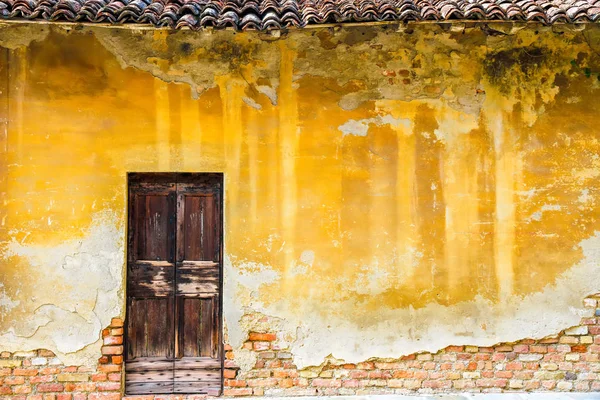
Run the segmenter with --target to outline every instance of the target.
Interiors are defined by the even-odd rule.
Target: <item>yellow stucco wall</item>
[[[600,288],[600,226],[598,204],[600,193],[600,102],[600,29],[533,26],[507,33],[506,25],[449,30],[433,25],[412,26],[404,32],[378,27],[296,31],[280,37],[253,33],[137,31],[103,28],[63,29],[37,25],[0,26],[2,100],[0,254],[0,342],[7,351],[49,347],[71,362],[97,359],[99,332],[112,316],[122,315],[127,171],[221,171],[225,173],[225,314],[228,337],[242,361],[245,353],[237,348],[249,330],[259,326],[261,313],[277,318],[300,366],[320,363],[328,354],[351,361],[436,349],[452,344],[487,344],[548,335],[579,322],[581,299]]]

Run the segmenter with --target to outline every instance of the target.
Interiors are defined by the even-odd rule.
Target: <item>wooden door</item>
[[[218,396],[222,388],[221,288],[222,277],[221,220],[222,175],[218,174],[130,174],[127,295],[126,354],[126,394],[206,393]]]

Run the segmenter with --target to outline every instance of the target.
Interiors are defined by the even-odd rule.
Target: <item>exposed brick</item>
[[[36,369],[27,369],[15,368],[13,371],[13,375],[20,376],[34,376],[38,374],[38,370]]]
[[[237,371],[232,369],[225,369],[223,372],[223,374],[224,378],[228,379],[232,379],[236,377]]]
[[[96,384],[97,389],[100,391],[116,391],[120,390],[121,386],[120,382],[100,382]]]
[[[117,372],[121,371],[121,365],[99,365],[98,368],[99,371],[108,373],[111,372]]]
[[[266,333],[250,332],[249,335],[249,340],[252,341],[268,341],[266,342],[275,341],[276,339],[276,335],[272,333]]]
[[[317,387],[341,387],[341,380],[329,379],[314,379],[312,382],[312,386]]]
[[[119,345],[123,343],[123,336],[107,336],[103,338],[103,344],[106,345]]]
[[[57,377],[57,381],[62,382],[81,382],[88,381],[90,375],[86,374],[76,373],[70,373],[68,374],[58,374]]]
[[[111,361],[114,365],[115,364],[119,365],[123,363],[123,356],[119,355],[114,355],[112,356],[111,357]]]
[[[105,373],[97,373],[99,374],[94,374],[90,376],[91,381],[95,382],[99,382],[106,381],[107,379],[107,374]]]
[[[111,328],[118,328],[123,327],[123,319],[119,318],[112,318],[111,321]]]
[[[246,387],[247,385],[246,381],[242,380],[225,379],[224,382],[224,386],[229,387]]]
[[[223,391],[224,396],[251,396],[253,393],[252,388],[228,388]]]
[[[37,385],[37,391],[40,392],[61,392],[65,389],[63,384],[53,383],[47,383],[45,384],[41,384]]]
[[[574,346],[571,346],[571,351],[574,352],[583,353],[587,351],[587,346],[585,345],[578,345]]]
[[[90,393],[88,396],[88,400],[121,400],[121,396],[120,393]]]
[[[4,379],[4,384],[7,385],[17,385],[24,384],[25,382],[25,377],[21,376],[9,376]]]
[[[33,376],[29,378],[29,382],[33,384],[38,383],[47,383],[52,382],[55,380],[54,376],[50,375],[36,375],[38,376]]]
[[[119,355],[123,354],[123,347],[124,346],[121,345],[117,346],[102,346],[102,347],[101,351],[103,355]]]
[[[112,328],[109,333],[110,335],[115,336],[120,336],[124,335],[124,329],[122,328]]]

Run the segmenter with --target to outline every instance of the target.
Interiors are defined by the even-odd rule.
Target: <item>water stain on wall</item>
[[[0,240],[2,274],[0,336],[7,350],[49,348],[72,361],[85,361],[97,353],[100,328],[122,310],[126,171],[225,171],[225,315],[229,342],[236,348],[259,320],[247,317],[259,312],[275,317],[292,344],[297,366],[318,365],[329,354],[350,362],[441,348],[451,344],[483,345],[551,334],[578,323],[580,300],[600,287],[598,256],[598,174],[600,145],[595,127],[600,86],[599,28],[591,26],[580,32],[552,30],[534,25],[509,35],[490,36],[475,28],[460,33],[419,25],[409,34],[377,27],[296,31],[278,39],[253,33],[216,32],[212,34],[92,28],[71,32],[56,27],[17,42],[1,29],[3,118],[3,210]],[[61,340],[69,331],[73,340]]]

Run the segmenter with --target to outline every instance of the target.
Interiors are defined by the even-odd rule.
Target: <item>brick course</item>
[[[53,352],[45,349],[30,352],[0,353],[0,399],[20,400],[116,400],[122,398],[121,394],[123,323],[122,319],[114,318],[108,328],[102,331],[103,340],[105,345],[101,348],[103,353],[96,368],[92,368],[81,366],[66,366],[57,358]]]
[[[225,344],[224,396],[254,396],[356,395],[472,392],[575,391],[579,392],[600,391],[600,293],[583,300],[590,316],[583,318],[580,325],[566,329],[556,336],[538,340],[526,339],[513,343],[500,343],[492,347],[464,346],[449,346],[435,353],[423,353],[407,355],[396,359],[373,359],[354,364],[329,359],[321,365],[300,370],[293,364],[293,356],[283,341],[278,341],[278,332],[250,332],[242,348],[256,352],[256,363],[250,371],[241,371],[236,364],[234,350]],[[42,349],[30,352],[0,353],[0,399],[23,400],[118,400],[124,398],[131,400],[185,399],[192,400],[207,399],[206,395],[168,396],[122,396],[123,320],[115,317],[110,326],[102,331],[103,347],[96,368],[63,365],[51,351]]]

